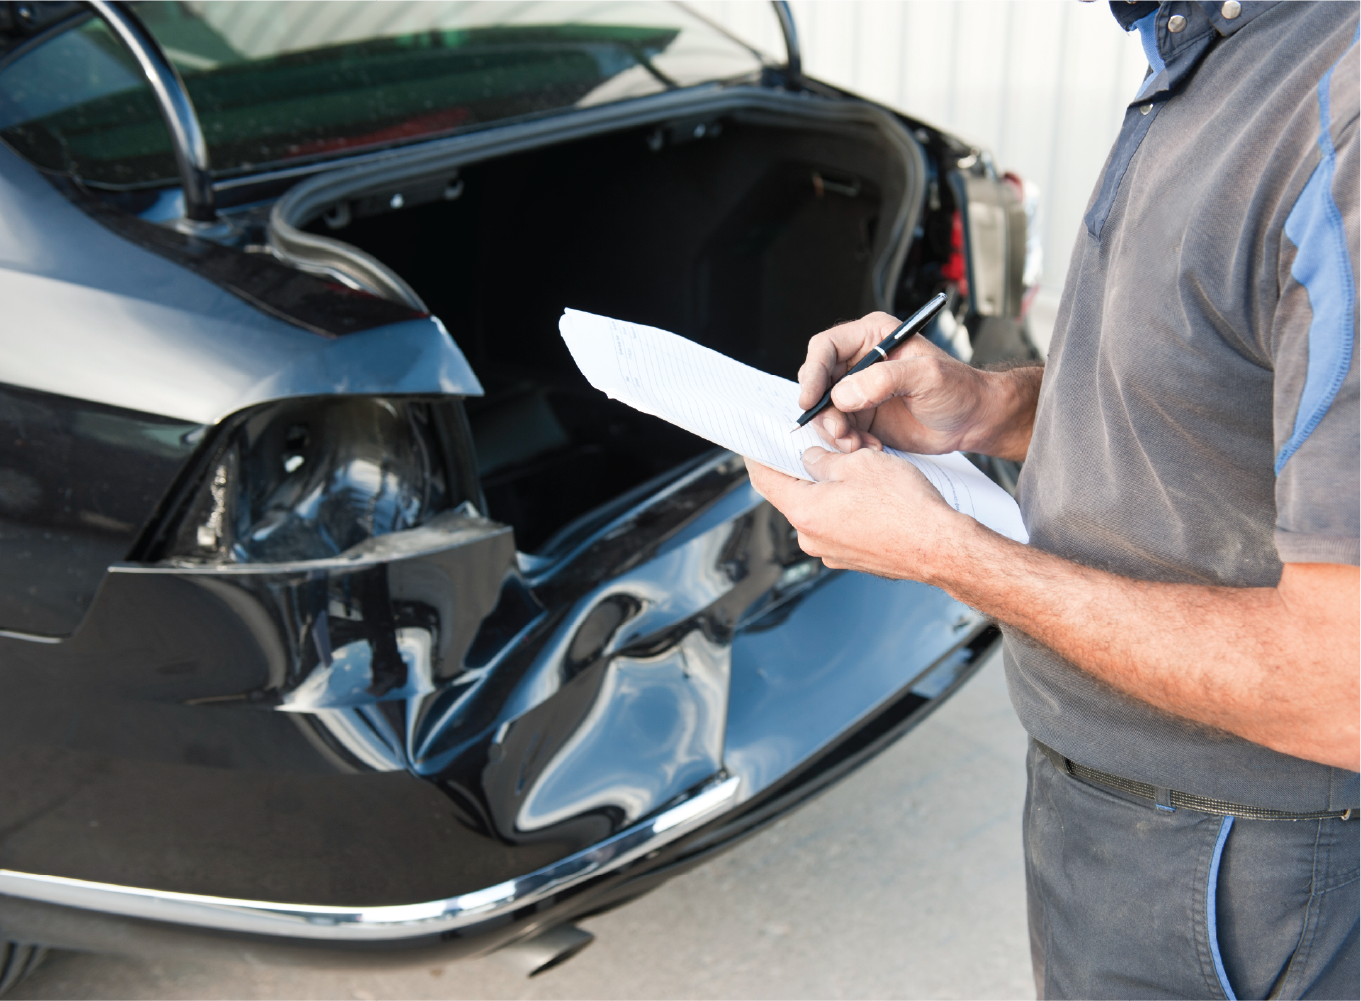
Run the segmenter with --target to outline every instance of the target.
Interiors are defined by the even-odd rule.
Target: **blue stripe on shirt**
[[[1322,159],[1287,217],[1284,232],[1298,250],[1290,273],[1306,290],[1313,315],[1308,334],[1309,347],[1307,371],[1292,434],[1274,462],[1277,476],[1323,418],[1346,377],[1352,358],[1356,291],[1342,217],[1332,194],[1336,157],[1331,135],[1330,84],[1335,64],[1324,75],[1318,85],[1321,126],[1319,145]]]

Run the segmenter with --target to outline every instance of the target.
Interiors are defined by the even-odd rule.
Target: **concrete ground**
[[[57,953],[12,995],[16,998],[411,998],[1034,998],[1026,933],[1020,831],[1026,737],[1007,702],[1000,657],[994,656],[957,696],[886,752],[810,804],[727,853],[637,901],[583,923],[597,941],[573,959],[530,980],[489,958],[404,969],[317,970]]]

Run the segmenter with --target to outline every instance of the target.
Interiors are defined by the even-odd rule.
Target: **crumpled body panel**
[[[587,848],[727,774],[741,778],[739,802],[778,784],[977,630],[982,620],[934,589],[823,570],[798,551],[787,523],[749,488],[740,458],[721,453],[593,534],[537,578],[521,569],[509,531],[465,507],[420,529],[383,537],[356,559],[210,569],[123,565],[108,575],[82,628],[65,644],[41,645],[1,639],[0,662],[13,697],[0,704],[0,761],[20,786],[0,807],[0,825],[13,832],[0,847],[0,868],[224,897],[345,905],[408,903],[481,890]]]

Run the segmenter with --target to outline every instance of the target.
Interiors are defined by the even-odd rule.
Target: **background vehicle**
[[[934,337],[979,361],[1024,355],[1025,205],[984,155],[927,126],[801,77],[796,54],[778,66],[682,8],[642,5],[92,4],[6,5],[0,73],[0,286],[9,309],[0,337],[0,641],[0,933],[16,943],[94,948],[192,948],[207,931],[222,948],[407,947],[457,954],[533,939],[548,962],[581,945],[569,922],[636,896],[790,809],[896,738],[960,683],[997,638],[983,617],[929,587],[824,570],[747,484],[740,459],[598,395],[581,380],[555,330],[564,305],[667,327],[765,369],[790,376],[817,329],[876,308],[906,312],[946,288],[954,309]]]

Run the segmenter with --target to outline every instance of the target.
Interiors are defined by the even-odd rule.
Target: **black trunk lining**
[[[813,333],[874,308],[870,273],[905,182],[898,159],[875,136],[792,130],[728,121],[719,136],[652,150],[646,130],[632,130],[476,164],[461,171],[462,197],[356,220],[333,234],[379,258],[407,281],[449,328],[488,392],[468,404],[490,515],[515,526],[518,548],[531,552],[561,527],[592,508],[710,448],[708,443],[606,398],[583,381],[558,334],[557,321],[566,306],[666,328],[765,370],[793,379]]]

